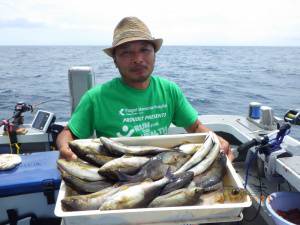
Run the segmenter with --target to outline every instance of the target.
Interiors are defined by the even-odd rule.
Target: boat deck
[[[226,222],[226,224],[274,224],[264,205],[264,201],[268,194],[278,191],[300,191],[300,142],[290,137],[286,137],[281,145],[293,156],[276,159],[275,164],[276,172],[284,177],[286,182],[279,185],[277,183],[271,182],[263,176],[260,162],[263,162],[264,158],[260,157],[253,166],[250,172],[247,188],[252,196],[253,207],[248,208],[243,211],[243,215],[238,218],[216,221],[213,223],[224,221],[221,224]],[[199,116],[200,120],[208,127],[215,131],[220,135],[229,134],[233,137],[230,141],[234,146],[245,142],[262,135],[271,133],[271,131],[263,130],[254,123],[241,116],[221,115],[209,115],[207,116]],[[19,135],[18,139],[25,148],[27,145],[30,150],[47,150],[49,147],[48,143],[49,139],[48,134],[40,132],[28,127],[28,133],[25,135]],[[237,161],[234,162],[234,166],[236,170],[243,182],[245,177],[245,154],[240,154]],[[9,142],[8,137],[2,135],[2,130],[0,130],[0,149],[3,150],[2,146],[6,146]],[[184,129],[175,127],[171,127],[169,131],[170,134],[186,133]],[[248,222],[248,220],[254,217],[259,207],[261,201],[261,208],[258,216],[253,220]],[[210,223],[214,221],[199,221],[205,223]],[[39,144],[39,147],[32,147],[36,144]],[[238,222],[231,222],[234,220],[242,220]],[[193,224],[193,221],[186,221],[190,224]],[[259,175],[262,179],[258,179]]]

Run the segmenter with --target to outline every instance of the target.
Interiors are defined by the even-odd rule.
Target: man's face
[[[154,68],[155,59],[155,55],[154,48],[152,44],[146,41],[132,41],[134,42],[129,42],[116,47],[115,51],[114,60],[115,64],[119,71],[122,77],[127,84],[134,87],[140,83],[146,82],[150,76]]]

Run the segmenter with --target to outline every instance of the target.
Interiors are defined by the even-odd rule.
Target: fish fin
[[[166,172],[165,177],[166,177],[171,181],[169,182],[173,182],[177,180],[177,176],[173,173],[172,172],[171,166],[169,166]]]
[[[223,182],[221,181],[217,183],[207,187],[203,188],[204,192],[208,192],[215,191],[221,189],[223,189]]]
[[[99,138],[94,138],[90,140],[92,141],[90,142],[99,143],[100,145],[101,142]]]
[[[195,187],[195,192],[200,194],[204,193],[205,189],[204,191],[204,188],[200,187]]]
[[[118,170],[114,172],[116,173],[115,174],[118,180],[122,182],[131,181],[133,180],[135,176],[132,176],[122,172]]]
[[[185,171],[185,173],[189,175],[192,179],[192,181],[195,175],[193,171]]]
[[[220,157],[219,155],[221,163],[222,166],[226,166],[227,162],[227,158],[225,152],[221,151],[220,152]]]
[[[67,176],[70,174],[68,173],[67,173],[65,169],[64,169],[58,164],[57,163],[57,168],[61,174],[61,177]]]
[[[154,181],[150,178],[146,178],[143,182],[152,182]]]

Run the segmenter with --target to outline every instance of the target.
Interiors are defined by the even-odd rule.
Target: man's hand
[[[206,127],[197,119],[194,124],[187,128],[185,128],[187,132],[192,133],[199,133],[212,131]],[[223,151],[228,157],[231,162],[234,158],[235,158],[232,152],[229,144],[226,140],[219,136],[218,136],[220,143],[220,151]]]
[[[60,153],[60,157],[65,159],[69,161],[74,160],[78,159],[77,158],[77,157],[72,151],[69,147],[70,146],[66,146],[62,147],[59,149]]]
[[[74,136],[68,128],[69,127],[65,127],[62,132],[58,135],[56,142],[58,148],[60,152],[60,157],[65,159],[68,160],[73,160],[77,159],[77,157],[72,151],[69,147],[68,143],[73,140],[75,139]]]
[[[219,136],[218,137],[218,138],[220,142],[220,151],[224,152],[227,156],[230,161],[233,161],[235,157],[234,156],[231,149],[230,145],[226,140]]]

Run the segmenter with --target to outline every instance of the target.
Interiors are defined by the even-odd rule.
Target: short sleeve
[[[81,138],[87,138],[91,137],[94,131],[94,112],[92,100],[89,94],[89,92],[86,92],[81,99],[75,110],[72,115],[70,121],[69,119],[68,126],[69,128],[76,137]]]
[[[174,116],[172,122],[173,124],[177,126],[186,128],[190,126],[195,122],[198,117],[198,113],[191,104],[190,104],[185,96],[179,87],[175,84],[174,85],[175,98],[174,111]]]

